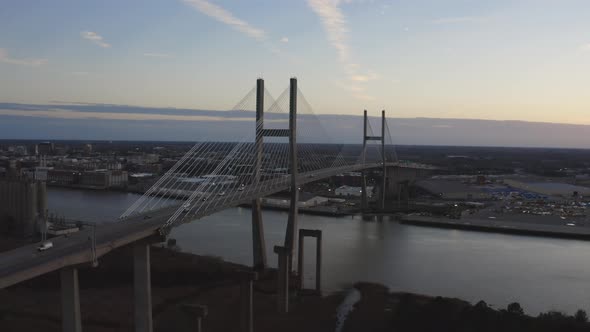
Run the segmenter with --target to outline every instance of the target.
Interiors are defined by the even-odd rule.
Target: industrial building
[[[128,175],[127,171],[113,170],[77,171],[73,170],[54,170],[47,170],[47,180],[49,184],[62,186],[83,187],[96,189],[117,188],[122,188],[127,186],[128,182]]]
[[[40,155],[53,155],[55,151],[55,147],[54,143],[50,142],[42,142],[37,145],[37,153]]]
[[[347,172],[338,175],[334,177],[334,182],[338,185],[348,186],[359,187],[362,185],[362,173],[358,172]]]
[[[44,218],[47,208],[47,199],[46,186],[44,182],[23,178],[0,178],[0,232],[8,235],[22,237],[29,237],[34,235],[38,229],[40,223]]]
[[[427,180],[417,181],[415,185],[416,187],[442,199],[455,200],[487,200],[492,199],[492,195],[477,188],[472,187],[458,181],[440,180],[431,179]]]
[[[158,163],[159,161],[159,155],[157,154],[134,154],[126,157],[127,161],[127,163],[132,164],[145,164]]]
[[[299,208],[307,208],[314,207],[320,205],[325,204],[330,201],[327,197],[318,196],[308,193],[300,193],[299,196],[298,204],[297,204]],[[287,208],[290,206],[290,199],[287,197],[276,196],[274,197],[266,197],[261,199],[261,203],[266,206],[274,207]]]
[[[356,197],[360,197],[362,193],[362,188],[353,186],[344,185],[335,189],[335,193],[337,196],[352,197],[352,196]],[[373,194],[373,187],[368,185],[367,190],[367,198],[371,198]]]

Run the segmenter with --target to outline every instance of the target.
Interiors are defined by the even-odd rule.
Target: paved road
[[[91,247],[91,242],[92,229],[86,229],[66,237],[52,238],[53,248],[43,252],[37,250],[38,244],[29,245],[6,252],[0,253],[0,289],[31,278],[68,266],[92,262],[93,258]],[[96,253],[99,257],[119,247],[157,234],[161,226],[181,207],[180,203],[156,210],[132,216],[120,221],[97,226],[96,231]],[[279,179],[268,180],[252,188],[246,187],[244,191],[239,191],[204,202],[195,202],[204,206],[196,210],[198,213],[178,219],[184,222],[190,222],[230,207],[248,202],[257,197],[263,197],[289,188],[289,176]],[[382,167],[381,163],[339,167],[299,174],[298,183],[302,184],[333,176],[345,172],[355,171]],[[411,164],[390,163],[386,166],[421,168],[420,165]],[[426,165],[423,169],[429,169]]]

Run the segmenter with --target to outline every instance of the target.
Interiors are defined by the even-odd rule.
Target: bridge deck
[[[37,251],[37,244],[29,245],[5,252],[0,253],[0,289],[67,266],[93,262],[91,247],[92,229],[85,229],[66,238],[60,237],[52,239],[54,247],[44,252]],[[96,227],[96,252],[98,258],[117,248],[156,234],[161,227],[181,205],[180,203],[138,215],[133,215],[123,220],[104,224]],[[260,183],[254,188],[246,188],[242,191],[228,194],[203,203],[211,207],[189,216],[189,222],[217,212],[232,206],[248,202],[257,197],[267,196],[289,188],[289,176],[282,179],[273,179]],[[382,167],[382,163],[355,165],[326,169],[300,174],[297,183],[302,184],[337,175],[341,173]],[[385,166],[416,168],[408,164],[388,163]]]

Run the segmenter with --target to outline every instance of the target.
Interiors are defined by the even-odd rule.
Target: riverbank
[[[492,327],[484,324],[496,324],[497,330],[516,331],[508,328],[513,321],[518,321],[524,332],[528,326],[544,326],[543,331],[587,331],[589,327],[581,318],[577,320],[556,313],[536,319],[513,310],[516,314],[491,309],[481,302],[474,306],[459,299],[439,298],[403,293],[392,293],[384,286],[367,283],[358,283],[354,286],[360,293],[360,298],[344,321],[342,331],[431,331],[434,326],[437,330],[460,331],[483,330]],[[188,254],[154,246],[152,250],[152,284],[154,331],[195,331],[195,320],[182,307],[187,304],[199,304],[208,306],[209,315],[203,320],[204,331],[230,331],[238,329],[240,313],[240,292],[236,274],[248,267],[226,262],[218,258]],[[123,248],[103,257],[98,268],[80,267],[79,272],[81,308],[84,331],[133,331],[132,253],[130,248]],[[254,322],[256,331],[335,331],[337,324],[337,312],[346,295],[340,292],[323,297],[312,295],[292,296],[289,314],[277,314],[275,293],[276,275],[271,269],[254,284]],[[49,332],[61,330],[59,280],[59,273],[52,273],[0,291],[0,330],[4,332],[21,331],[40,331]],[[459,328],[464,325],[472,329]]]
[[[185,312],[183,304],[199,304],[208,306],[209,315],[202,323],[206,331],[228,331],[237,330],[240,316],[240,287],[238,276],[240,271],[247,270],[246,266],[225,262],[215,257],[199,256],[175,251],[167,248],[153,247],[151,251],[152,267],[151,271],[154,326],[155,331],[195,331],[195,319]],[[133,331],[132,248],[122,248],[103,257],[99,262],[99,267],[93,268],[84,266],[79,268],[80,297],[84,331]],[[51,273],[0,291],[0,331],[61,331],[59,279],[59,273]],[[255,283],[254,314],[257,331],[323,331],[334,323],[333,315],[342,296],[337,294],[323,298],[316,296],[293,297],[291,312],[287,315],[276,315],[275,284],[275,272],[271,270]]]
[[[583,225],[572,224],[568,225],[553,225],[545,223],[536,223],[533,221],[522,222],[494,219],[469,218],[455,219],[415,215],[407,215],[399,218],[400,222],[404,224],[442,228],[460,229],[486,232],[548,237],[590,240],[590,227]]]
[[[304,214],[324,216],[337,217],[349,216],[358,214],[361,210],[359,208],[355,208],[347,207],[338,208],[334,206],[320,206],[322,205],[314,207],[299,207],[298,213]],[[264,210],[285,211],[289,211],[289,207],[274,206],[267,204],[261,204],[261,208]],[[241,207],[251,208],[252,204],[242,204]]]
[[[406,290],[417,293],[459,297],[474,303],[482,299],[498,307],[505,307],[509,302],[519,301],[533,316],[554,308],[572,315],[580,307],[590,312],[590,298],[579,290],[590,287],[590,268],[586,263],[590,242],[540,237],[512,236],[487,232],[457,231],[432,227],[417,227],[396,222],[366,222],[361,216],[333,217],[300,214],[299,228],[323,230],[324,268],[322,285],[326,291],[333,292],[348,287],[360,280],[379,283],[397,290]],[[171,235],[183,251],[201,255],[217,255],[227,261],[248,265],[251,261],[251,210],[239,207],[230,208],[192,223],[175,228]],[[48,205],[50,209],[68,218],[100,223],[114,220],[138,199],[138,195],[125,193],[55,189],[48,190]],[[268,261],[271,266],[276,265],[277,257],[272,248],[283,243],[287,220],[285,212],[264,210],[263,215]],[[308,278],[313,278],[314,259],[306,259]],[[310,250],[308,257],[313,257],[314,247],[310,241],[305,241]],[[432,275],[445,282],[432,281]]]

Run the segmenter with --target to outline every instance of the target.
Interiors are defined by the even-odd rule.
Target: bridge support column
[[[253,269],[259,271],[267,268],[266,249],[262,217],[261,202],[260,198],[257,198],[252,201],[252,234],[253,256]],[[256,136],[255,140],[256,152],[255,158],[253,183],[259,182],[260,178],[260,172],[262,164],[264,128],[264,82],[261,78],[257,80],[256,103]]]
[[[367,189],[366,176],[365,171],[361,171],[361,208],[362,212],[366,211],[368,207]]]
[[[288,250],[287,261],[287,269],[289,273],[292,269],[292,261],[294,254],[297,241],[298,217],[298,208],[299,188],[297,180],[298,174],[297,130],[297,99],[298,91],[296,78],[290,78],[289,131],[289,158],[291,174],[290,181],[290,205],[287,228],[285,237],[284,246]]]
[[[382,177],[380,202],[379,207],[382,212],[385,208],[385,204],[386,176],[386,166],[385,143],[385,131],[386,125],[385,110],[382,110],[382,118],[381,143],[382,165]]]
[[[62,317],[62,331],[67,332],[82,332],[79,292],[78,274],[76,268],[72,267],[67,267],[60,270],[61,287],[61,295]]]
[[[241,309],[240,318],[240,331],[245,332],[253,332],[254,329],[253,324],[253,281],[257,279],[257,274],[258,273],[254,272],[245,271],[240,273],[240,295]]]
[[[300,291],[304,289],[304,240],[305,237],[314,237],[316,240],[316,261],[315,290],[319,295],[321,292],[321,277],[322,255],[322,230],[317,230],[299,229],[298,265],[299,287]]]
[[[290,249],[285,247],[275,246],[273,251],[278,254],[278,268],[277,301],[278,313],[287,313],[289,308],[289,279],[290,275],[289,266],[289,255]]]
[[[367,195],[366,174],[364,170],[361,173],[361,209],[363,212],[366,211],[368,206]],[[361,154],[362,158],[363,165],[366,161],[366,156],[367,134],[367,122],[368,124],[367,110],[364,110],[364,115],[363,120],[364,118],[363,133],[363,145]]]
[[[188,304],[183,306],[186,312],[187,312],[192,316],[196,317],[196,331],[199,332],[203,332],[202,325],[202,321],[208,314],[208,307],[204,305],[194,305]]]
[[[134,297],[135,305],[134,309],[135,327],[135,331],[140,332],[152,332],[153,328],[152,319],[151,286],[150,261],[150,244],[143,242],[139,242],[134,245]]]
[[[262,216],[261,203],[260,198],[257,198],[252,201],[252,234],[253,256],[253,269],[257,271],[261,271],[266,269],[267,267],[266,249],[264,233]]]

